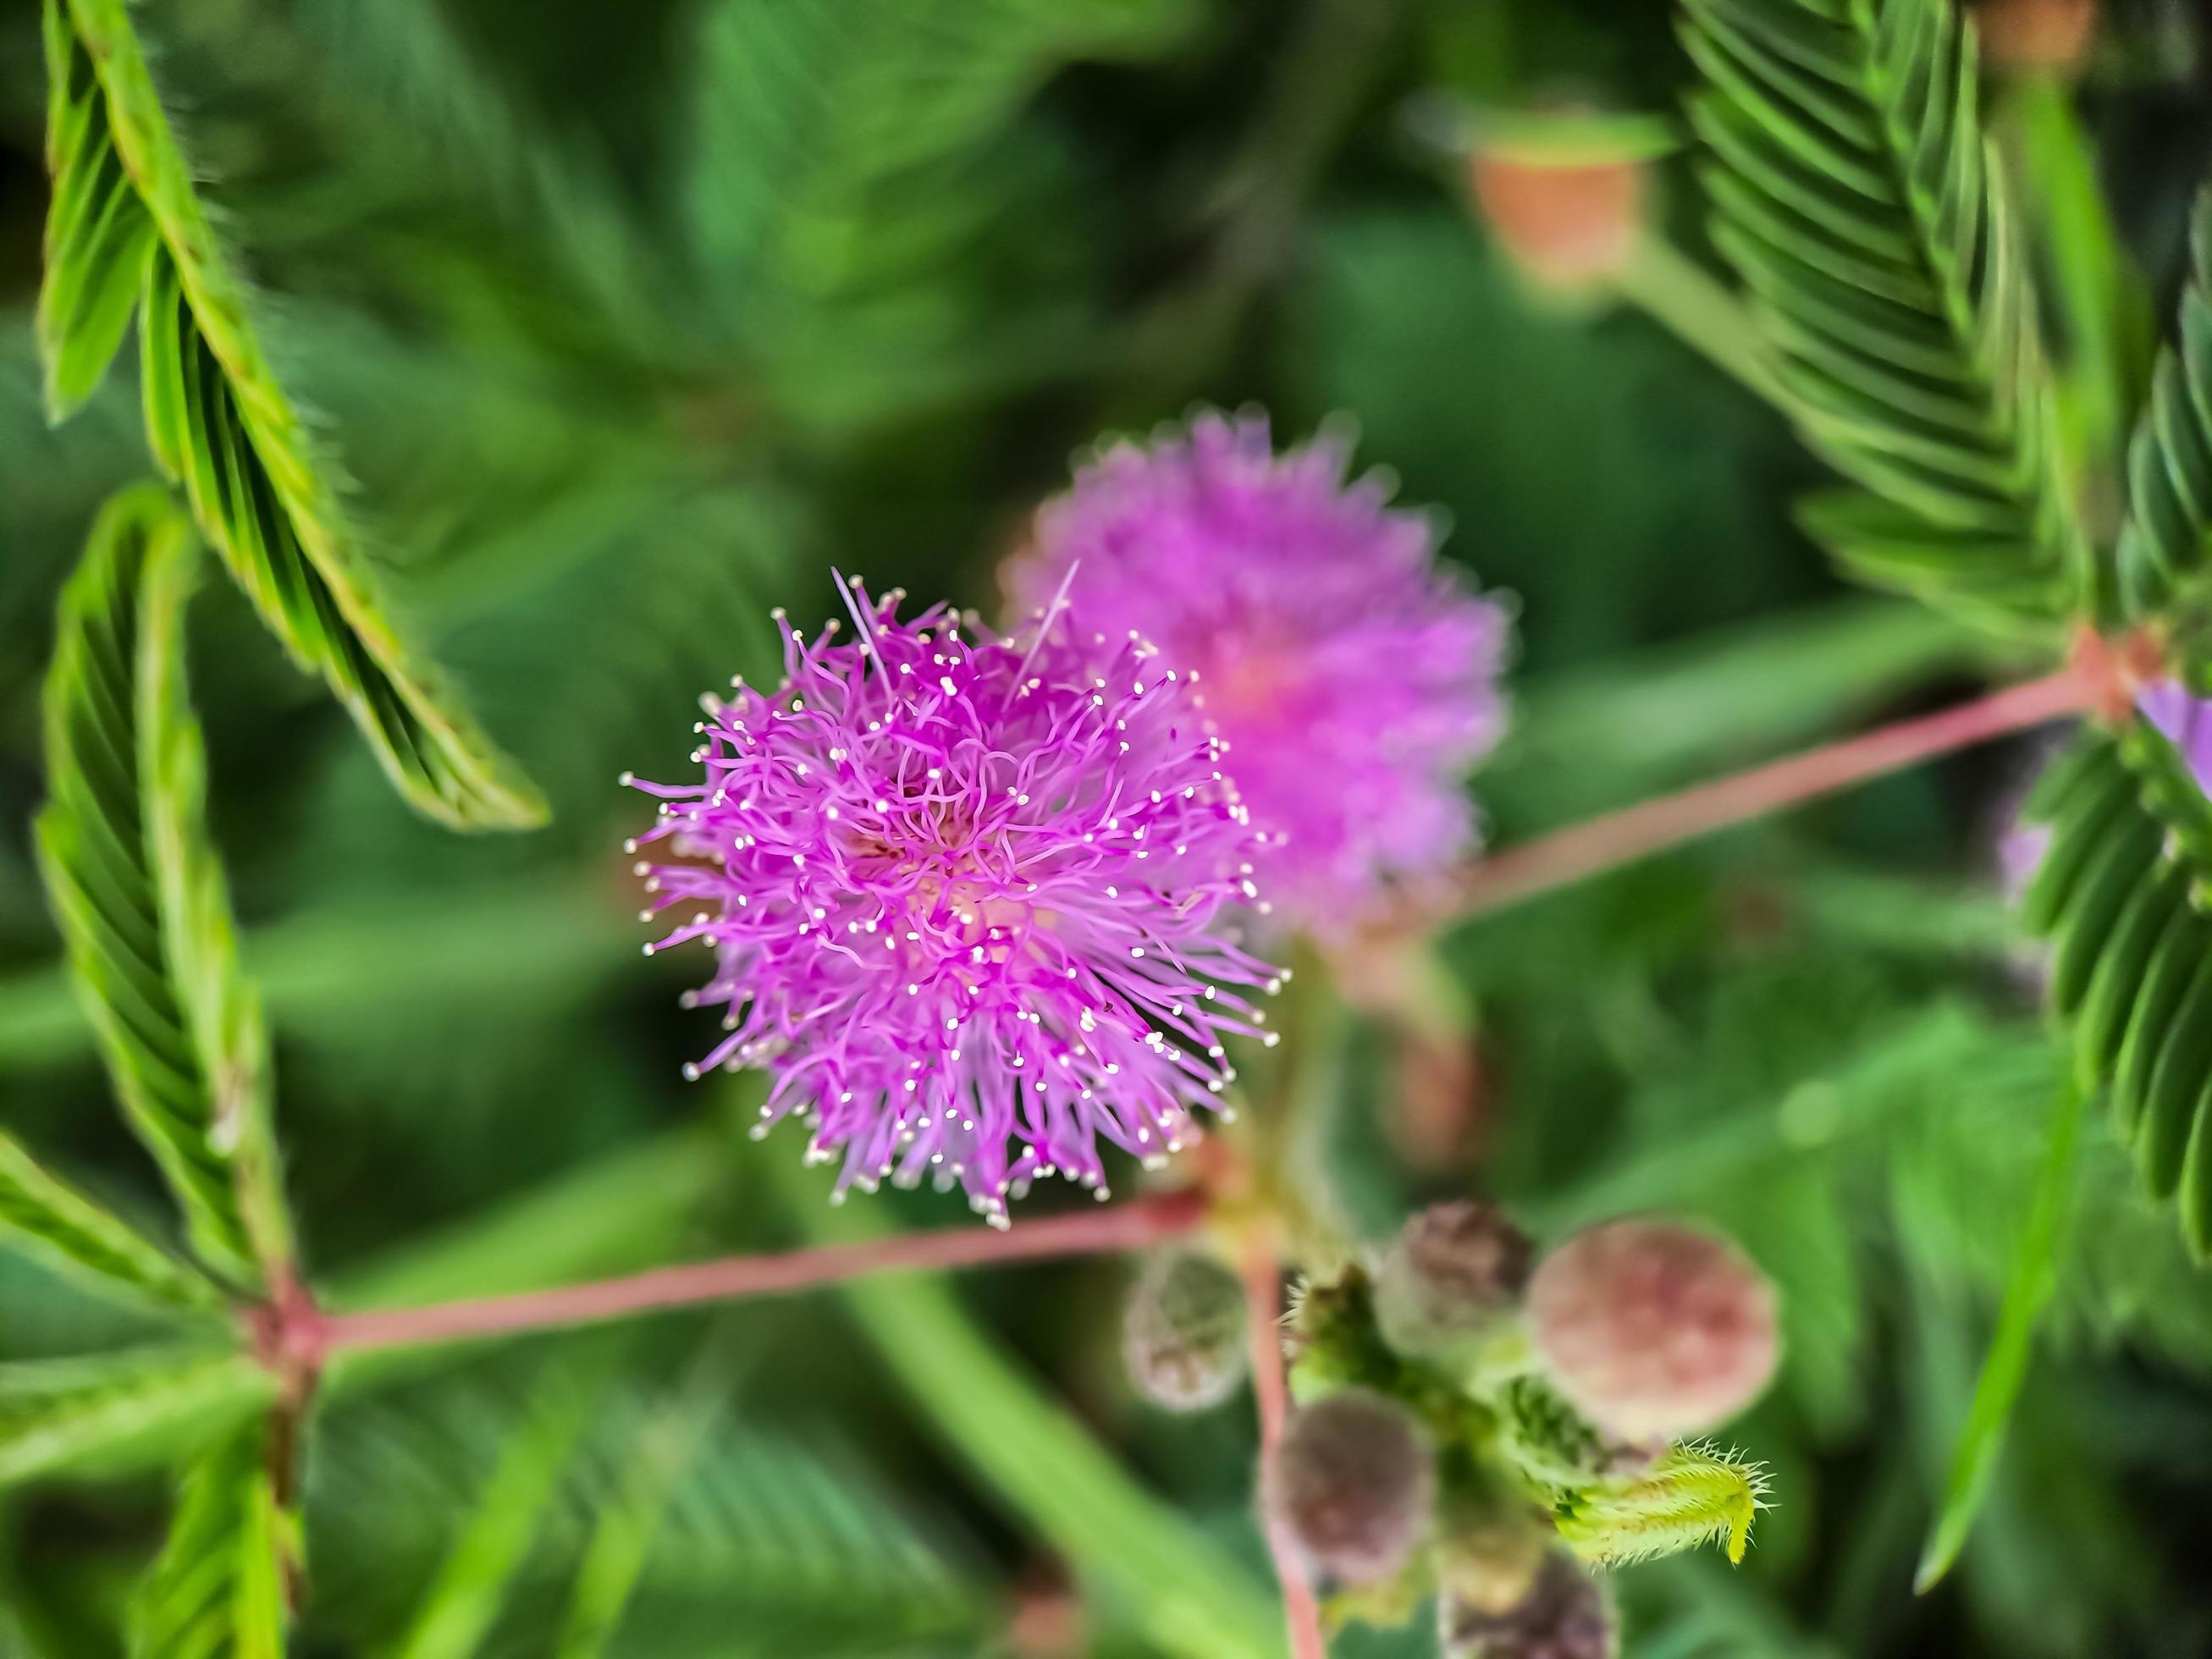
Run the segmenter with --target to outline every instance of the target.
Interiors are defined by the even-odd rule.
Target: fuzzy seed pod
[[[1438,1503],[1436,1573],[1437,1594],[1469,1613],[1498,1616],[1521,1605],[1533,1593],[1540,1573],[1557,1550],[1558,1538],[1546,1511],[1534,1506],[1526,1496],[1462,1482]]]
[[[1210,1257],[1184,1250],[1158,1255],[1146,1265],[1130,1293],[1124,1314],[1124,1355],[1133,1382],[1149,1401],[1174,1412],[1196,1412],[1219,1404],[1237,1389],[1247,1369],[1246,1322],[1242,1287],[1235,1273]]]
[[[1501,1612],[1486,1612],[1449,1594],[1439,1604],[1441,1648],[1445,1659],[1613,1659],[1618,1653],[1618,1622],[1608,1594],[1567,1556],[1555,1552],[1546,1559],[1528,1594],[1516,1605]]]
[[[1567,161],[1526,155],[1507,148],[1477,149],[1469,163],[1469,181],[1474,198],[1506,251],[1534,282],[1548,289],[1577,290],[1619,275],[1633,253],[1643,221],[1644,168],[1638,161],[1623,160]]]
[[[1984,54],[1991,64],[2018,72],[2065,71],[2076,68],[2089,49],[2099,18],[2096,0],[1986,0],[1974,12]]]
[[[1630,1442],[1670,1438],[1716,1425],[1743,1408],[1764,1389],[1778,1362],[1779,1344],[1773,1288],[1749,1260],[1727,1240],[1680,1224],[1632,1218],[1585,1230],[1544,1258],[1531,1280],[1527,1310],[1532,1340],[1557,1390],[1602,1431]]]
[[[1385,1340],[1401,1353],[1441,1358],[1473,1358],[1485,1341],[1513,1320],[1527,1286],[1533,1259],[1531,1243],[1495,1206],[1462,1200],[1433,1206],[1411,1217],[1392,1245],[1376,1278],[1376,1316]]]
[[[1389,1578],[1403,1566],[1430,1524],[1436,1482],[1431,1455],[1413,1417],[1399,1405],[1366,1389],[1350,1389],[1297,1409],[1263,1467],[1262,1495],[1267,1520],[1292,1542],[1315,1571],[1347,1584],[1372,1584]]]

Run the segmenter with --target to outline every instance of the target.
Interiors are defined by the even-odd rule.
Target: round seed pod
[[[1464,1486],[1440,1499],[1437,1525],[1437,1589],[1442,1598],[1460,1603],[1468,1612],[1498,1616],[1519,1606],[1534,1592],[1540,1573],[1557,1548],[1557,1536],[1547,1516],[1523,1497],[1486,1486],[1469,1488]]]
[[[1974,13],[1985,56],[1991,64],[2018,73],[2063,72],[2078,68],[2092,44],[2098,21],[2098,0],[1984,0]]]
[[[1157,1255],[1145,1266],[1124,1306],[1123,1353],[1133,1383],[1147,1400],[1173,1412],[1195,1412],[1219,1404],[1238,1388],[1247,1369],[1246,1319],[1242,1287],[1235,1273],[1212,1258],[1185,1250]]]
[[[1615,1659],[1619,1652],[1618,1620],[1608,1594],[1568,1556],[1555,1551],[1546,1559],[1525,1595],[1516,1605],[1500,1611],[1487,1611],[1448,1592],[1439,1601],[1440,1643],[1444,1659]]]
[[[1432,1357],[1470,1357],[1486,1340],[1514,1322],[1529,1278],[1534,1252],[1529,1240],[1494,1206],[1469,1200],[1435,1205],[1412,1216],[1394,1242],[1376,1275],[1376,1320],[1386,1340],[1402,1354]]]
[[[1403,1407],[1370,1389],[1349,1389],[1297,1409],[1286,1422],[1282,1437],[1262,1465],[1262,1500],[1267,1520],[1295,1546],[1313,1570],[1345,1583],[1370,1585],[1389,1578],[1402,1568],[1430,1524],[1435,1490],[1433,1460],[1415,1421]]]
[[[1468,179],[1474,198],[1504,247],[1534,282],[1547,289],[1583,289],[1620,273],[1635,249],[1643,219],[1644,167],[1631,160],[1565,160],[1493,146],[1477,149],[1470,160]]]
[[[1632,1218],[1601,1224],[1576,1235],[1541,1261],[1531,1281],[1527,1307],[1530,1335],[1555,1389],[1599,1428],[1629,1443],[1667,1439],[1714,1426],[1749,1404],[1769,1382],[1778,1358],[1779,1340],[1773,1288],[1746,1255],[1729,1241],[1692,1228],[1654,1219]]]

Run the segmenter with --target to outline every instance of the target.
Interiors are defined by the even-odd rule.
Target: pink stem
[[[310,1313],[321,1352],[422,1346],[533,1330],[572,1328],[624,1318],[657,1310],[793,1292],[881,1272],[940,1270],[1133,1249],[1194,1231],[1206,1218],[1207,1202],[1200,1192],[1188,1190],[1144,1197],[1113,1206],[1028,1220],[1006,1231],[958,1227],[782,1254],[732,1258],[653,1270],[626,1277],[554,1289],[443,1304],[329,1315]]]
[[[1273,1250],[1263,1242],[1255,1242],[1246,1257],[1243,1273],[1252,1371],[1260,1424],[1263,1462],[1279,1441],[1288,1405],[1279,1322],[1280,1299],[1279,1270]],[[1296,1547],[1275,1525],[1267,1526],[1267,1541],[1281,1589],[1293,1659],[1327,1659],[1327,1643],[1314,1594]]]
[[[1431,897],[1407,922],[1431,921],[1439,913],[1462,919],[1503,908],[1553,889],[1644,859],[1720,830],[1994,738],[2083,712],[2095,704],[2104,690],[2095,675],[2072,667],[1937,713],[1902,721],[1606,815],[1480,859],[1468,868],[1453,891]]]

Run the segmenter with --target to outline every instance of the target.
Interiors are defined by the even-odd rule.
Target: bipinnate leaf
[[[39,319],[52,404],[58,415],[80,404],[100,380],[130,319],[126,284],[138,286],[146,422],[151,449],[165,472],[183,484],[197,520],[265,622],[304,671],[320,673],[360,726],[390,778],[418,810],[460,829],[530,827],[544,820],[544,805],[404,638],[340,503],[332,468],[279,379],[252,320],[247,288],[215,233],[198,184],[161,101],[125,0],[46,0],[47,62],[53,88],[49,134],[56,184]]]
[[[100,516],[80,568],[65,588],[44,704],[50,798],[36,824],[41,865],[79,993],[94,1024],[125,1114],[176,1195],[194,1252],[216,1273],[241,1287],[258,1286],[267,1263],[289,1255],[289,1239],[266,1111],[269,1056],[258,997],[240,974],[221,868],[204,825],[204,760],[182,663],[184,615],[200,555],[196,534],[161,490],[148,485],[118,495]]]
[[[283,1659],[288,1617],[285,1583],[298,1549],[296,1522],[280,1505],[268,1454],[269,1430],[258,1420],[240,1428],[200,1455],[185,1471],[167,1541],[133,1601],[129,1627],[130,1659]]]
[[[12,1137],[0,1133],[0,1237],[65,1273],[102,1289],[115,1289],[175,1307],[208,1310],[221,1306],[221,1291],[212,1281],[174,1260],[122,1221],[41,1167]]]
[[[268,1373],[241,1352],[201,1348],[145,1348],[92,1357],[0,1364],[0,1486],[64,1470],[118,1471],[176,1452],[252,1413],[267,1397],[272,1386]]]
[[[2121,608],[2133,620],[2158,619],[2179,607],[2193,611],[2203,599],[2212,528],[2212,188],[2197,201],[2190,233],[2191,279],[2183,295],[2175,338],[2157,362],[2149,399],[2140,412],[2128,455],[2130,513],[2115,553]],[[2188,676],[2201,684],[2201,670]]]
[[[2039,335],[2037,301],[2005,183],[1981,125],[1975,32],[1951,0],[1684,0],[1684,42],[1705,76],[1690,114],[1711,155],[1705,171],[1717,246],[1746,282],[1784,398],[1805,439],[1859,489],[1814,502],[1805,522],[1854,573],[1978,623],[2014,629],[2050,629],[2090,601],[2091,565],[2056,451],[2053,388]]]
[[[137,306],[156,234],[155,225],[124,167],[106,118],[106,105],[89,56],[79,45],[60,0],[46,6],[44,27],[49,82],[47,152],[52,192],[46,233],[45,268],[36,319],[50,417],[58,423],[75,412],[98,387],[118,349]]]
[[[2205,913],[2212,890],[2212,806],[2173,744],[2146,720],[2134,718],[2118,730],[2086,732],[2041,776],[2023,817],[2049,828],[2050,841],[2022,902],[2023,922],[2051,942],[2050,1002],[2069,1027],[2081,1086],[2107,1093],[2116,1137],[2131,1150],[2142,1188],[2154,1199],[2175,1199],[2184,1236],[2199,1260],[2212,1256],[2212,921]]]
[[[465,1659],[477,1651],[501,1613],[511,1582],[523,1566],[576,1444],[588,1426],[598,1391],[557,1373],[532,1401],[523,1419],[507,1437],[471,1513],[395,1650],[395,1659]]]

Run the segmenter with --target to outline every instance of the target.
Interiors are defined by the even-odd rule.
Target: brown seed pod
[[[1547,1558],[1525,1596],[1513,1607],[1498,1612],[1486,1611],[1448,1593],[1439,1602],[1441,1649],[1445,1659],[1614,1659],[1619,1651],[1617,1619],[1607,1592],[1567,1556],[1555,1551]]]
[[[1430,1524],[1436,1485],[1431,1455],[1412,1415],[1394,1401],[1365,1389],[1350,1389],[1295,1410],[1262,1468],[1262,1501],[1269,1522],[1293,1544],[1314,1570],[1347,1584],[1372,1584],[1389,1578],[1404,1565]]]
[[[1630,1442],[1668,1438],[1715,1426],[1750,1403],[1771,1380],[1780,1351],[1773,1287],[1736,1246],[1710,1233],[1660,1220],[1632,1218],[1602,1224],[1576,1235],[1542,1261],[1531,1280],[1527,1309],[1530,1336],[1557,1390],[1602,1431]]]
[[[1474,197],[1504,247],[1530,276],[1546,288],[1581,289],[1619,274],[1632,254],[1641,229],[1644,186],[1643,164],[1624,160],[1568,161],[1535,157],[1509,149],[1478,149],[1469,160],[1469,181]]]

